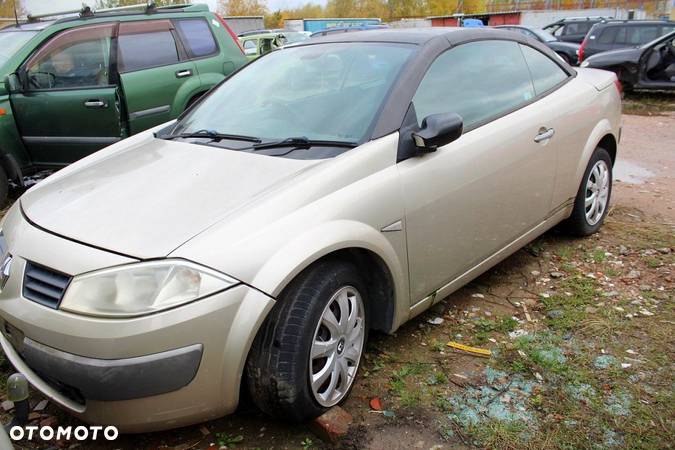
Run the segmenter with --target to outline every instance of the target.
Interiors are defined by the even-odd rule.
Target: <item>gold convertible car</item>
[[[271,415],[297,421],[313,418],[346,398],[356,378],[370,329],[389,333],[560,222],[578,236],[597,232],[607,212],[620,129],[620,87],[613,72],[571,68],[544,45],[512,32],[492,29],[400,29],[386,29],[331,35],[269,53],[228,78],[175,121],[121,141],[58,172],[24,194],[8,212],[2,224],[0,287],[1,344],[8,359],[41,392],[85,422],[117,426],[126,432],[166,429],[219,417],[235,410],[242,389],[248,389],[258,407]]]

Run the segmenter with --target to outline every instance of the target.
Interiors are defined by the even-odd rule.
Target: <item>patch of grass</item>
[[[525,355],[525,358],[521,358],[523,365],[529,368],[532,372],[548,370],[557,373],[565,372],[568,368],[567,360],[558,337],[550,334],[544,334],[535,336],[521,336],[514,341],[514,346],[515,350]]]
[[[407,408],[413,408],[419,406],[421,402],[421,393],[417,390],[404,390],[400,395],[400,403],[402,407]]]
[[[450,400],[444,396],[441,395],[436,397],[434,401],[434,405],[441,411],[447,413],[452,411],[453,409],[453,405],[451,401],[450,403]]]
[[[598,250],[600,249],[593,251],[591,255],[591,259],[597,264],[603,263],[606,259],[605,251],[603,250]]]
[[[404,380],[400,379],[394,379],[389,382],[389,387],[391,391],[395,394],[400,397],[406,390],[406,385]]]
[[[571,293],[571,296],[557,294],[546,298],[542,298],[542,302],[546,308],[547,312],[547,318],[546,322],[553,330],[570,330],[579,324],[586,316],[585,307],[593,305],[596,294],[595,290],[597,285],[595,280],[583,276],[578,275],[565,279],[561,284],[561,291]]]
[[[439,352],[443,351],[446,347],[444,343],[435,339],[433,339],[430,344],[430,349],[435,352]]]
[[[307,437],[301,442],[301,446],[303,450],[308,450],[312,448],[313,448],[314,444],[311,438]]]
[[[574,253],[574,249],[570,246],[563,245],[559,246],[555,249],[554,253],[563,260],[567,260],[571,259]]]
[[[223,432],[219,432],[215,434],[217,443],[219,447],[232,448],[236,447],[240,443],[245,439],[242,435],[231,435],[227,433]]]
[[[442,385],[447,384],[448,380],[448,379],[444,372],[438,371],[432,374],[428,379],[426,384],[433,385]]]
[[[645,262],[648,267],[653,269],[656,268],[661,267],[663,263],[658,259],[656,258],[651,257],[645,259]]]
[[[539,256],[544,250],[544,244],[542,240],[536,240],[528,245],[527,248],[532,255]]]
[[[508,316],[504,316],[493,320],[482,318],[480,318],[474,323],[475,327],[475,331],[473,335],[473,341],[477,344],[481,344],[485,343],[493,332],[506,333],[510,332],[516,329],[519,323],[512,317]]]
[[[505,449],[519,449],[523,448],[523,444],[528,438],[524,435],[527,431],[527,426],[521,422],[512,422],[492,420],[479,426],[473,427],[469,430],[476,438],[483,447],[492,449],[496,448]]]
[[[427,368],[425,364],[417,363],[413,362],[404,364],[400,369],[393,372],[392,377],[393,379],[404,380],[408,377],[411,376],[422,374]]]
[[[675,111],[675,96],[664,93],[653,94],[640,92],[634,93],[627,93],[623,101],[623,110],[624,114],[644,115],[649,116],[656,115],[660,115],[667,112]]]
[[[603,270],[604,274],[610,277],[616,277],[620,276],[622,272],[619,270],[611,266],[606,266]]]

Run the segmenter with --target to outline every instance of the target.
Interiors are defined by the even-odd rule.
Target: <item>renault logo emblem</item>
[[[0,290],[4,289],[5,286],[10,276],[11,270],[12,261],[13,259],[11,255],[7,254],[2,261],[0,265]]]

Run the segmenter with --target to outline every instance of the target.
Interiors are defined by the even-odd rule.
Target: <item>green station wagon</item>
[[[126,7],[94,11],[87,7],[57,20],[51,16],[29,17],[28,22],[0,30],[0,202],[5,202],[9,179],[22,186],[24,176],[41,169],[57,169],[124,138],[175,118],[208,90],[247,62],[236,37],[223,20],[204,5],[179,5],[167,7]]]

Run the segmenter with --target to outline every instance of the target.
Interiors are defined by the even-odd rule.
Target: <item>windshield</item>
[[[546,30],[538,29],[531,29],[531,31],[537,35],[542,41],[547,42],[557,41],[557,38],[547,31]]]
[[[263,141],[276,140],[299,136],[309,139],[359,143],[366,139],[367,132],[396,77],[414,47],[400,44],[366,43],[333,43],[288,48],[270,53],[231,77],[181,120],[173,130],[173,134],[183,134],[206,130],[217,133],[257,137]]]
[[[4,32],[0,32],[0,66],[3,64],[27,42],[34,36],[38,33],[37,32],[19,31],[6,31]]]

